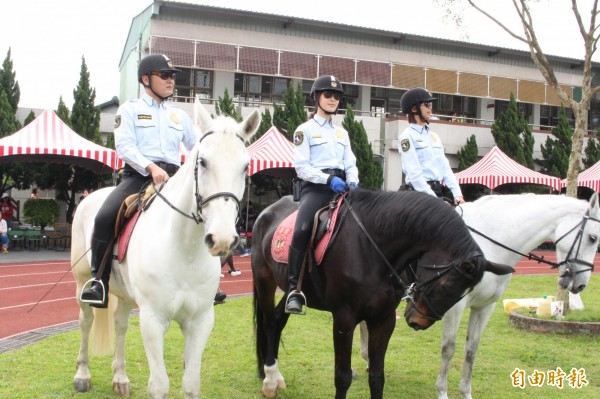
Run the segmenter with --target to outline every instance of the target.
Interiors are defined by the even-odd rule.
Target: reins
[[[594,270],[594,264],[577,258],[581,245],[584,230],[588,220],[594,221],[600,223],[600,219],[589,216],[589,209],[588,209],[580,222],[575,225],[568,231],[555,241],[555,244],[557,244],[572,232],[579,227],[579,229],[571,246],[567,255],[563,261],[555,262],[547,260],[542,256],[537,255],[531,252],[527,254],[522,253],[488,236],[472,227],[467,225],[470,230],[498,246],[514,253],[535,261],[549,265],[554,269],[559,268],[565,264],[578,263],[586,266],[590,269],[574,271],[567,269],[561,277],[565,275],[572,275]],[[574,258],[571,258],[571,256],[576,245],[578,246]]]

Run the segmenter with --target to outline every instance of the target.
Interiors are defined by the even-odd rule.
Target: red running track
[[[39,328],[77,320],[79,309],[74,295],[75,291],[75,282],[69,270],[69,260],[62,261],[46,261],[0,264],[0,339]],[[221,280],[220,287],[228,296],[237,295],[250,295],[252,291],[252,277],[249,257],[234,256],[235,267],[242,271],[241,275],[233,277],[227,273],[228,267],[223,268],[224,276]],[[524,259],[517,264],[516,274],[545,274],[558,273],[547,265]],[[547,260],[555,261],[555,252],[543,252]],[[600,260],[600,255],[596,255],[595,264]]]
[[[0,264],[0,339],[39,328],[77,320],[79,316],[79,307],[75,297],[76,283],[70,271],[70,262],[66,260],[26,262],[4,264]],[[237,295],[252,295],[252,275],[250,265],[250,256],[244,257],[234,256],[234,266],[242,271],[241,275],[233,277],[228,273],[228,265],[222,268],[224,276],[221,280],[220,287],[228,296]]]

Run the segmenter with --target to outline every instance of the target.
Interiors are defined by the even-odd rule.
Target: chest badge
[[[179,124],[179,120],[176,114],[177,113],[171,112],[170,114],[170,118],[175,124]]]

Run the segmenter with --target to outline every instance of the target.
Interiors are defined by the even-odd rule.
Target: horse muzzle
[[[212,256],[226,256],[238,245],[239,241],[239,237],[237,234],[228,236],[229,235],[219,236],[210,233],[206,235],[204,241],[209,251]]]
[[[427,313],[427,309],[422,309],[417,306],[414,302],[408,302],[406,307],[405,314],[404,314],[407,325],[417,331],[425,330],[432,326],[438,319],[430,316]]]

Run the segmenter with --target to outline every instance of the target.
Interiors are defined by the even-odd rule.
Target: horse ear
[[[486,260],[486,263],[485,270],[493,273],[497,275],[505,275],[510,274],[515,272],[515,269],[513,267],[506,265],[493,262]]]
[[[596,214],[599,210],[598,192],[594,192],[590,198],[589,203],[590,209],[590,213],[595,212]]]
[[[248,117],[243,120],[241,124],[242,128],[242,133],[245,141],[249,140],[254,134],[258,128],[261,122],[261,115],[258,110],[254,110]]]
[[[195,100],[194,107],[194,125],[198,127],[203,135],[205,133],[212,122],[212,118],[210,114],[203,105],[200,100],[198,95]]]

